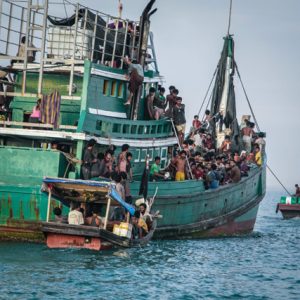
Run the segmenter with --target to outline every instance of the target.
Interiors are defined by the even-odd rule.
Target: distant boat
[[[297,217],[300,217],[300,197],[290,196],[282,196],[279,203],[277,204],[276,213],[279,211],[280,211],[284,219],[289,219]]]
[[[129,215],[127,222],[113,221],[109,221],[109,211],[112,206],[116,207],[121,206],[132,216],[135,211],[134,207],[124,202],[114,188],[114,184],[107,182],[103,182],[54,178],[44,178],[43,191],[49,195],[49,202],[51,201],[52,197],[60,200],[65,205],[69,207],[74,203],[97,206],[101,205],[105,206],[105,215],[102,226],[75,225],[52,221],[42,222],[41,227],[41,231],[45,234],[46,243],[49,248],[75,248],[95,250],[99,251],[111,249],[115,247],[128,248],[145,246],[151,239],[156,228],[156,221],[154,218],[148,233],[144,237],[134,239],[132,235],[132,224],[129,223]],[[47,215],[48,220],[51,213],[48,209]],[[50,202],[48,204],[50,210]]]

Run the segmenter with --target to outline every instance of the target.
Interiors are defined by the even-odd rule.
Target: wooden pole
[[[50,212],[51,196],[52,192],[51,194],[51,189],[52,188],[48,187],[48,193],[49,191],[48,196],[48,202],[47,211],[47,215],[46,222],[49,222],[50,216]]]
[[[108,219],[109,215],[109,211],[111,203],[111,199],[112,198],[108,197],[108,201],[106,211],[104,224],[104,228],[106,231]]]

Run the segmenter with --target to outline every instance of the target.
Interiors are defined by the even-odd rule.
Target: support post
[[[49,222],[50,216],[51,199],[51,196],[52,192],[50,187],[48,185],[48,198],[47,213],[46,222]]]
[[[108,200],[106,210],[104,225],[104,228],[106,231],[108,219],[109,215],[109,211],[111,203],[111,199],[108,195]]]
[[[74,38],[73,43],[73,52],[71,66],[70,76],[69,85],[69,96],[73,95],[72,94],[73,83],[74,75],[74,66],[75,62],[76,44],[77,37],[78,23],[78,18],[79,8],[79,4],[77,4],[76,9],[75,26]]]

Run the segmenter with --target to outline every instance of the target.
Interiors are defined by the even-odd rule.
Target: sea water
[[[42,244],[18,243],[0,243],[0,299],[300,299],[300,219],[283,220],[280,214],[275,214],[276,204],[282,194],[270,191],[261,204],[254,232],[248,236],[216,239],[168,241],[152,241],[146,248],[110,251],[101,253],[84,250],[58,250],[48,249]]]

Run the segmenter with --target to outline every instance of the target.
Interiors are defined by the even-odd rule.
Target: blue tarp
[[[112,188],[109,194],[109,195],[112,199],[116,201],[121,205],[128,211],[129,211],[130,215],[134,215],[135,211],[135,208],[131,205],[125,202],[114,188]]]

